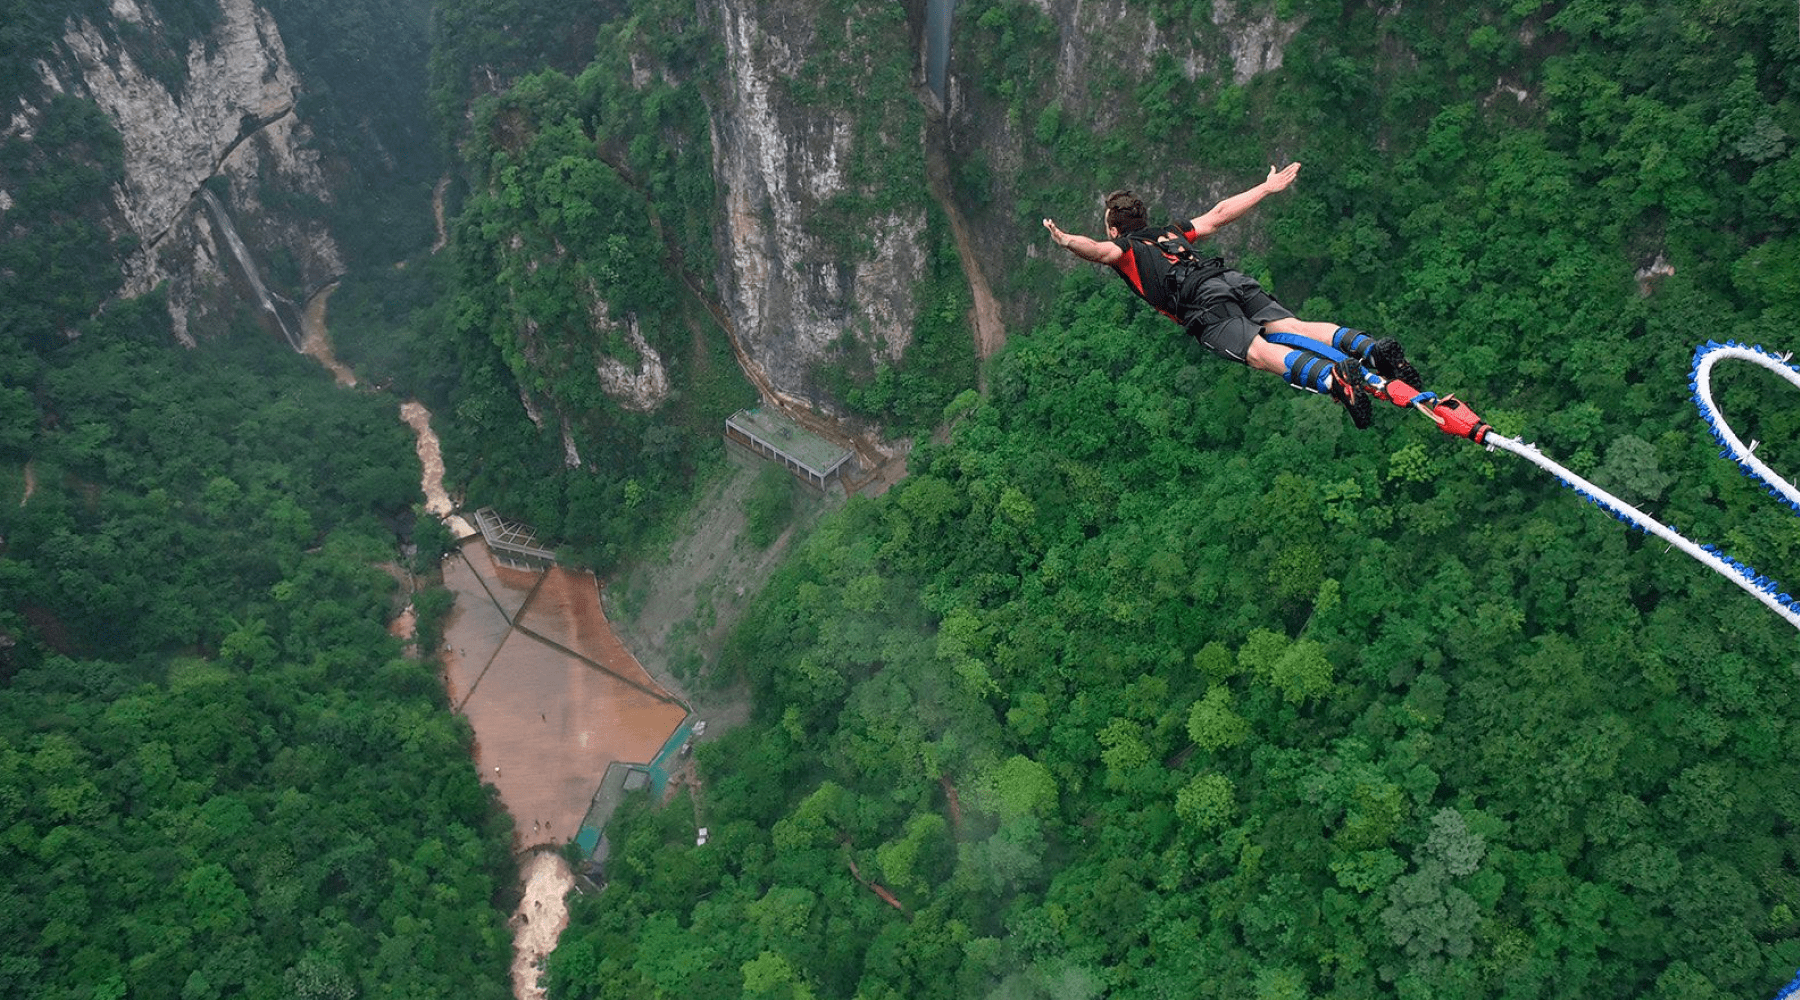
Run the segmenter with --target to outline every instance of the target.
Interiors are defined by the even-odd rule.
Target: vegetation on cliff
[[[147,4],[161,28],[106,21],[106,4],[10,5],[0,20],[0,90],[41,107],[37,127],[0,137],[0,448],[0,882],[0,995],[55,998],[184,997],[506,996],[507,932],[498,906],[513,874],[509,826],[472,769],[467,726],[450,714],[437,678],[385,631],[400,602],[392,565],[418,493],[418,463],[391,399],[344,391],[258,324],[250,306],[222,315],[220,334],[190,351],[175,347],[163,291],[114,302],[126,250],[108,230],[124,162],[120,132],[94,104],[72,93],[45,98],[15,73],[49,57],[68,17],[87,16],[179,93],[186,46],[217,21],[216,2]],[[361,116],[349,109],[387,73],[407,73],[405,30],[368,5],[334,4],[329,12],[293,2],[276,5],[311,77],[307,109],[345,186],[336,207],[370,227],[346,240],[359,264],[430,236],[423,188],[409,227],[391,225],[407,184],[429,174],[391,127],[407,113],[404,87]],[[390,34],[382,66],[331,64],[321,32],[341,32],[358,17]],[[383,40],[365,26],[357,42]]]
[[[995,362],[985,400],[864,368],[841,371],[846,399],[899,421],[954,423],[945,440],[918,446],[909,481],[826,522],[760,598],[728,654],[757,692],[756,722],[700,749],[700,798],[622,811],[605,892],[583,901],[549,971],[557,997],[1617,997],[1703,998],[1770,995],[1800,964],[1800,821],[1793,632],[1721,581],[1621,528],[1521,465],[1445,437],[1395,410],[1360,435],[1326,402],[1213,360],[1092,270],[1014,250],[1012,294],[1042,321]],[[417,476],[387,404],[332,390],[241,319],[235,337],[176,354],[155,296],[99,314],[107,237],[82,219],[117,177],[117,135],[74,98],[37,142],[0,145],[12,211],[49,242],[0,248],[0,686],[0,867],[13,891],[1,913],[0,992],[76,996],[500,995],[504,945],[492,898],[508,870],[506,838],[433,679],[381,631],[393,585],[368,563],[391,551]],[[1592,2],[1370,6],[1283,0],[1281,16],[1305,19],[1279,70],[1240,84],[1162,56],[1057,82],[1058,22],[1027,3],[965,6],[953,66],[971,103],[1029,138],[1030,169],[1001,176],[974,154],[951,165],[967,204],[997,232],[1036,235],[1035,219],[1172,162],[1162,207],[1185,212],[1192,180],[1254,179],[1271,157],[1305,160],[1303,181],[1232,235],[1247,265],[1300,311],[1402,336],[1432,382],[1692,533],[1796,585],[1796,523],[1715,454],[1682,388],[1694,343],[1732,336],[1790,350],[1800,284],[1800,53],[1786,5],[1762,0],[1678,8]],[[442,9],[432,97],[470,165],[454,257],[344,290],[365,350],[447,415],[446,450],[474,498],[501,503],[602,565],[628,551],[704,469],[721,414],[748,394],[704,308],[714,208],[703,100],[718,53],[705,28],[666,5],[469,3]],[[1721,403],[1777,469],[1800,469],[1800,409],[1771,379],[1726,370]],[[625,409],[599,389],[594,359],[641,360],[629,334],[589,320],[596,301],[639,314],[641,336],[668,364],[673,396],[650,415]],[[790,98],[848,100],[849,49],[808,59]],[[930,345],[944,346],[961,301],[941,258],[928,281]],[[1209,32],[1206,8],[1129,7],[1166,31]],[[14,2],[7,45],[53,35],[54,24]],[[558,411],[575,422],[588,468],[566,469]],[[1640,292],[1635,271],[1661,257],[1673,272]],[[871,157],[855,169],[904,175],[913,161]],[[331,25],[355,12],[285,5]],[[712,838],[693,846],[696,807]]]
[[[729,413],[754,401],[725,336],[695,288],[687,257],[710,261],[710,244],[678,235],[703,231],[712,196],[709,147],[694,135],[705,114],[697,92],[662,80],[634,90],[621,74],[637,28],[620,26],[620,53],[573,78],[551,69],[522,79],[503,95],[479,101],[466,147],[470,186],[453,241],[458,267],[446,335],[460,375],[447,400],[457,418],[444,437],[449,467],[466,480],[469,494],[528,521],[587,565],[608,568],[651,526],[683,506],[695,476],[721,456],[720,429]],[[607,360],[645,380],[636,395],[602,381]],[[580,449],[581,467],[570,467],[564,447],[565,433]],[[520,399],[540,409],[529,420]],[[651,376],[667,379],[659,392]]]
[[[687,503],[695,479],[722,455],[719,432],[729,412],[756,401],[721,324],[718,304],[719,204],[708,102],[720,100],[724,51],[708,12],[665,2],[524,12],[497,0],[460,0],[439,8],[433,62],[434,105],[439,130],[459,148],[466,186],[452,241],[458,264],[418,355],[459,373],[453,384],[418,365],[412,384],[432,387],[431,403],[459,415],[444,435],[453,475],[465,477],[466,494],[528,520],[574,558],[604,570]],[[837,2],[832,16],[806,28],[817,41],[792,79],[781,81],[779,99],[837,113],[879,93],[893,115],[859,115],[843,195],[800,221],[854,262],[872,252],[863,223],[872,214],[927,202],[921,149],[924,115],[908,86],[908,56],[888,43],[904,32],[903,18],[892,7]],[[851,330],[809,376],[817,390],[898,432],[925,431],[950,398],[974,381],[965,292],[940,218],[926,233],[937,253],[918,293],[922,307],[910,350],[897,364],[875,364],[873,334]],[[602,384],[596,367],[610,358],[629,370],[666,369],[674,393],[635,402]],[[586,62],[569,57],[573,36],[598,37]],[[563,418],[583,466],[568,468]],[[843,76],[870,73],[866,88],[841,87]],[[537,409],[532,420],[520,411],[521,397]]]
[[[46,347],[60,340],[82,320],[88,317],[121,282],[115,266],[123,251],[105,225],[111,190],[124,176],[121,134],[92,102],[62,94],[50,103],[43,128],[29,139],[17,134],[0,136],[0,188],[7,191],[12,204],[0,213],[0,341]]]
[[[294,110],[315,137],[333,194],[323,204],[305,207],[323,217],[355,268],[385,268],[430,244],[433,235],[430,201],[434,184],[449,168],[449,160],[435,141],[427,106],[431,0],[393,0],[383,3],[345,3],[334,0],[262,0],[278,25],[289,58],[304,83]]]
[[[1398,410],[1358,435],[1328,402],[1210,359],[1109,280],[1082,269],[993,367],[990,396],[962,413],[949,442],[916,450],[910,478],[878,502],[853,502],[774,580],[735,638],[732,657],[757,688],[758,721],[699,751],[703,794],[619,819],[606,892],[583,902],[551,966],[554,996],[968,997],[1711,997],[1771,995],[1800,968],[1800,801],[1790,776],[1799,716],[1793,630],[1704,570],[1627,531],[1522,464],[1446,437]],[[1779,578],[1800,574],[1800,535],[1791,516],[1722,460],[1685,396],[1694,344],[1733,336],[1791,350],[1797,230],[1793,12],[1773,2],[1685,12],[1581,3],[1370,9],[1299,3],[1307,19],[1278,73],[1179,106],[1158,160],[1184,152],[1183,116],[1223,115],[1188,154],[1255,175],[1275,148],[1308,165],[1294,192],[1257,210],[1268,240],[1247,262],[1296,307],[1403,337],[1436,388],[1461,392],[1503,429],[1537,440],[1574,467]],[[1142,158],[1135,131],[1092,135],[1034,93],[1030,49],[1007,81],[1043,143],[1042,197],[1111,184]],[[1780,382],[1733,370],[1724,409],[1781,467],[1800,468],[1800,412]],[[962,33],[1033,39],[1036,8],[993,7]],[[1660,254],[1675,271],[1641,292],[1634,272]],[[959,59],[1015,59],[998,42]],[[710,841],[694,847],[689,816],[696,805]]]

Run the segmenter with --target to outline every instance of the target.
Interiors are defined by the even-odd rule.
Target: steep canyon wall
[[[811,383],[812,367],[831,357],[848,334],[858,350],[880,362],[898,362],[909,341],[919,305],[911,294],[925,267],[925,204],[918,175],[883,189],[890,175],[873,167],[918,157],[924,122],[912,93],[905,22],[813,0],[772,3],[707,0],[725,45],[728,79],[710,110],[716,180],[723,204],[719,220],[721,293],[743,351],[779,393],[830,408],[836,403]],[[899,93],[859,93],[826,76],[847,62],[875,68],[878,61]]]
[[[1303,22],[1278,19],[1273,4],[1220,1],[1175,24],[1127,0],[1035,0],[1029,3],[965,3],[957,13],[944,100],[925,89],[924,3],[909,4],[903,23],[891,7],[812,0],[708,0],[705,9],[727,51],[728,76],[710,106],[718,190],[719,287],[744,350],[778,391],[830,411],[839,409],[811,377],[849,346],[877,364],[897,362],[911,342],[929,257],[923,163],[907,147],[933,141],[943,150],[952,176],[980,180],[952,185],[958,209],[974,221],[972,246],[981,272],[998,279],[1008,317],[1028,318],[1042,291],[1007,281],[1023,259],[1044,255],[1037,218],[1062,212],[1089,229],[1099,192],[1095,163],[1056,163],[1044,148],[1058,139],[1052,118],[1071,136],[1131,135],[1146,113],[1136,96],[1155,73],[1172,66],[1181,81],[1173,100],[1202,103],[1281,65],[1284,48]],[[1158,156],[1157,144],[1145,144],[1145,173],[1128,181],[1150,201],[1200,209],[1258,179]],[[1042,203],[1047,183],[1086,184],[1094,197],[1078,205]]]
[[[177,336],[189,342],[208,317],[226,309],[232,255],[195,196],[209,181],[257,256],[280,261],[278,291],[296,297],[325,284],[345,269],[337,244],[312,208],[332,198],[308,129],[295,110],[304,87],[288,58],[274,17],[250,0],[221,0],[220,18],[209,34],[186,44],[176,78],[148,66],[157,47],[170,47],[154,4],[114,0],[109,21],[71,18],[57,48],[37,62],[41,93],[21,97],[4,131],[27,138],[40,127],[50,94],[69,94],[93,100],[116,126],[124,147],[124,178],[114,188],[109,225],[127,248],[118,295],[133,297],[167,282],[171,317]]]
[[[751,376],[765,392],[826,414],[845,415],[841,385],[820,374],[832,368],[864,372],[902,362],[925,310],[921,287],[947,238],[934,234],[924,146],[936,143],[954,180],[947,194],[974,224],[964,244],[998,289],[1009,322],[1029,318],[1042,272],[1021,265],[1047,257],[1035,219],[1061,213],[1078,227],[1091,204],[1060,202],[1097,195],[1102,178],[1075,154],[1049,155],[1075,138],[1128,134],[1144,119],[1143,90],[1159,72],[1177,80],[1158,100],[1202,103],[1275,67],[1301,22],[1277,19],[1274,3],[1219,1],[1178,17],[1150,13],[1129,0],[965,0],[956,14],[944,99],[925,90],[923,1],[900,6],[867,0],[697,0],[692,13],[722,56],[718,78],[689,80],[705,97],[705,133],[691,138],[711,145],[713,203],[703,232],[687,221],[666,238],[680,252],[706,240],[710,251],[689,279],[705,288]],[[346,258],[324,219],[344,172],[328,168],[305,114],[307,93],[322,89],[298,73],[274,14],[252,0],[223,0],[210,32],[181,46],[178,73],[151,64],[163,28],[153,0],[112,0],[109,18],[71,17],[57,45],[36,66],[42,87],[0,115],[0,137],[31,138],[56,92],[94,100],[124,140],[124,179],[114,187],[108,224],[129,249],[118,294],[129,297],[166,283],[175,331],[188,342],[232,304],[233,256],[195,196],[205,183],[221,198],[275,293],[299,299],[343,273]],[[669,380],[656,356],[669,342],[636,345],[642,317],[592,294],[593,341],[628,343],[624,359],[594,358],[602,388],[628,410],[658,407]],[[1151,145],[1146,176],[1104,178],[1134,184],[1151,201],[1200,208],[1250,180],[1193,162],[1158,162]],[[628,84],[637,87],[682,68],[633,52]],[[536,316],[520,316],[520,338],[537,340]],[[0,173],[0,214],[13,200]]]

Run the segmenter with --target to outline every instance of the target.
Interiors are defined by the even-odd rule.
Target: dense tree
[[[654,525],[672,515],[721,455],[717,432],[728,413],[754,400],[703,297],[713,256],[706,213],[714,198],[701,87],[717,57],[698,34],[676,26],[652,37],[640,20],[609,11],[594,61],[576,75],[552,69],[523,74],[503,93],[475,101],[464,153],[470,190],[454,227],[455,274],[443,276],[439,306],[417,310],[407,321],[461,377],[447,382],[420,365],[413,376],[453,418],[443,432],[448,466],[479,502],[502,507],[564,546],[571,558],[602,568],[614,564]],[[609,396],[596,369],[598,357],[636,371],[658,366],[681,391],[638,402]],[[441,18],[488,17],[494,12],[453,4]],[[661,68],[646,87],[631,82],[645,60]],[[580,468],[569,467],[571,441],[583,456]],[[465,38],[440,51],[487,43]]]
[[[827,521],[761,595],[727,650],[755,687],[759,720],[702,760],[702,823],[745,830],[734,852],[782,859],[738,868],[702,890],[708,908],[806,900],[807,923],[783,949],[726,963],[724,987],[834,996],[1562,997],[1772,994],[1800,965],[1794,798],[1782,761],[1794,723],[1792,630],[1715,578],[1629,533],[1534,472],[1390,413],[1371,434],[1351,434],[1328,403],[1216,363],[1092,274],[1079,270],[989,371],[989,395],[961,406],[949,440],[916,446],[908,481]],[[1484,5],[1374,13],[1310,5],[1278,78],[1175,106],[1162,82],[1139,93],[1144,108],[1196,120],[1160,134],[1197,145],[1249,107],[1271,136],[1303,133],[1309,182],[1272,210],[1265,260],[1285,299],[1405,336],[1438,386],[1463,392],[1487,417],[1756,565],[1794,565],[1793,522],[1729,467],[1680,397],[1693,345],[1794,309],[1784,250],[1799,219],[1790,203],[1756,196],[1792,165],[1782,87],[1800,50],[1754,36],[1792,13],[1769,3],[1705,15],[1570,3],[1534,10]],[[1112,168],[1105,140],[1051,106],[1044,37],[1056,28],[1028,7],[985,6],[971,14],[972,78],[1018,117],[1046,157],[1019,189],[1051,192],[1080,163],[1084,191]],[[617,869],[607,892],[577,908],[570,948],[643,948],[628,928],[667,916],[635,871]],[[1733,414],[1783,428],[1792,402],[1767,380],[1736,373]],[[1660,251],[1677,269],[1646,297],[1631,276]],[[806,940],[839,925],[869,929],[829,952]],[[557,957],[557,993],[597,989]]]
[[[1005,282],[1040,322],[992,365],[986,397],[967,396],[960,282],[935,215],[916,357],[881,371],[847,360],[814,373],[854,407],[905,428],[955,425],[914,449],[908,481],[821,524],[757,600],[726,650],[758,701],[753,723],[699,747],[700,795],[620,810],[604,894],[582,898],[549,971],[555,996],[1686,997],[1767,995],[1800,967],[1793,633],[1709,574],[1629,534],[1529,470],[1390,414],[1373,433],[1351,434],[1328,404],[1215,362],[1089,271],[1017,259]],[[120,144],[91,105],[66,97],[37,143],[0,142],[13,230],[0,257],[0,484],[31,458],[39,493],[2,505],[0,747],[2,988],[57,996],[499,994],[500,928],[489,904],[506,832],[466,764],[467,733],[444,714],[432,677],[382,632],[391,584],[373,568],[412,506],[409,451],[386,406],[340,397],[238,342],[171,355],[154,295],[96,314],[110,249],[93,216],[120,169]],[[1791,327],[1799,213],[1791,8],[1767,0],[1686,8],[1594,3],[1362,6],[1295,0],[1275,12],[1300,21],[1279,70],[1240,84],[1160,54],[1088,81],[1113,99],[1106,121],[1087,121],[1059,86],[1058,22],[1029,3],[966,4],[958,21],[963,95],[1017,137],[1031,167],[1007,178],[978,160],[952,165],[958,193],[992,219],[1075,202],[1143,169],[1137,135],[1221,175],[1252,175],[1272,149],[1308,162],[1307,181],[1267,214],[1243,261],[1303,311],[1403,335],[1437,385],[1693,532],[1780,574],[1800,553],[1792,521],[1724,462],[1679,399],[1694,343]],[[598,564],[620,559],[703,472],[719,417],[745,393],[703,304],[714,251],[701,233],[714,206],[704,102],[718,55],[706,24],[666,3],[589,7],[466,2],[439,11],[432,83],[441,134],[469,158],[453,259],[344,289],[359,345],[451,417],[445,444],[472,497],[501,501]],[[846,72],[904,92],[898,9],[837,4],[784,96],[834,102]],[[845,214],[919,197],[918,108],[900,126],[862,115]],[[604,396],[592,359],[640,360],[633,329],[667,360],[684,397],[647,416]],[[1798,437],[1786,387],[1728,372],[1722,398],[1778,463]],[[355,40],[295,52],[345,88],[383,78]],[[0,55],[41,45],[60,25],[15,2],[0,23]],[[568,416],[591,467],[566,469],[561,427],[521,416],[520,395]],[[364,10],[285,1],[310,22],[353,32]],[[1206,11],[1151,5],[1157,29],[1197,35]],[[631,268],[647,223],[671,268]],[[206,4],[164,5],[184,33],[204,29]],[[1676,272],[1641,294],[1632,275],[1660,255]],[[446,608],[429,594],[417,601],[426,643]]]
[[[428,667],[406,660],[385,627],[395,608],[393,578],[376,565],[396,558],[395,528],[408,520],[419,474],[410,439],[386,401],[336,389],[307,358],[273,351],[256,329],[185,352],[137,331],[166,314],[155,299],[122,305],[84,326],[80,339],[7,370],[28,391],[30,457],[39,475],[34,493],[0,504],[0,626],[9,640],[0,701],[0,866],[12,891],[0,968],[7,992],[51,997],[182,996],[504,995],[505,927],[491,900],[511,869],[509,828],[472,771],[467,727],[450,716]]]

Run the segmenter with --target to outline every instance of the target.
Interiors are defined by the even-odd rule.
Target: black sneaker
[[[1400,381],[1415,389],[1424,390],[1422,377],[1415,367],[1406,359],[1400,344],[1394,338],[1383,338],[1376,341],[1369,349],[1369,362],[1376,373],[1387,379]]]
[[[1337,362],[1332,369],[1333,383],[1328,394],[1345,407],[1357,429],[1366,429],[1372,424],[1372,393],[1361,366],[1354,359]]]

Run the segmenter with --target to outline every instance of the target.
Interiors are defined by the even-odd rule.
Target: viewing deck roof
[[[726,420],[726,437],[768,459],[782,462],[793,472],[820,488],[851,458],[851,451],[833,444],[805,430],[784,415],[761,408],[740,410]]]

